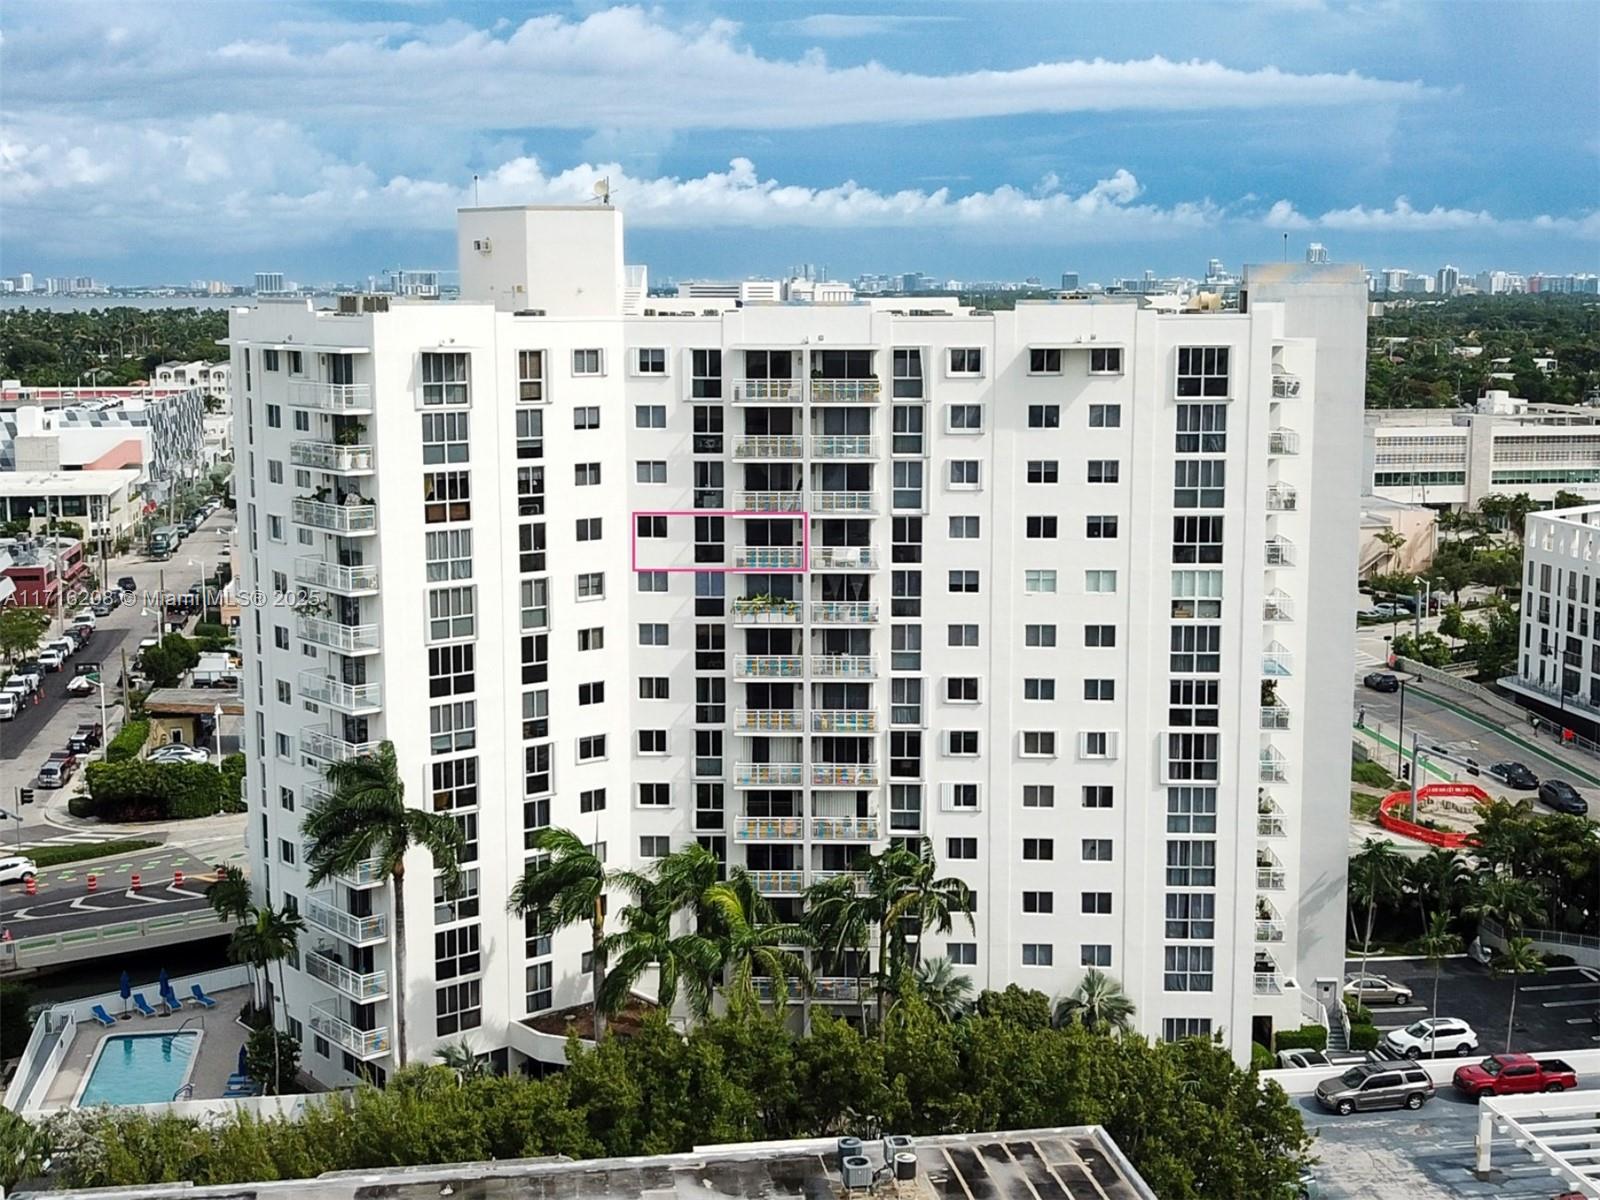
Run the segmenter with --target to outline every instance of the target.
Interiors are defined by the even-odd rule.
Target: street
[[[14,939],[56,933],[101,924],[206,908],[205,889],[213,874],[215,866],[182,849],[154,847],[125,856],[40,869],[36,880],[37,896],[28,896],[22,883],[0,885],[0,924]],[[93,873],[98,885],[92,894],[88,889],[88,878]],[[141,889],[132,890],[133,874],[141,876]],[[175,883],[175,871],[184,872],[184,884]]]

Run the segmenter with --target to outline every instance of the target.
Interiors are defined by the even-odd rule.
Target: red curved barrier
[[[1380,803],[1377,822],[1384,828],[1405,837],[1431,845],[1449,849],[1461,849],[1472,841],[1472,834],[1468,832],[1433,830],[1417,824],[1404,817],[1395,814],[1394,809],[1409,810],[1411,795],[1410,791],[1399,791],[1386,796]],[[1472,783],[1428,783],[1417,790],[1419,808],[1428,801],[1436,798],[1463,797],[1472,799],[1481,805],[1488,804],[1491,798],[1483,789]]]

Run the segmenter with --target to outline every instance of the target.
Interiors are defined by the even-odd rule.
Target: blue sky
[[[1212,255],[1236,265],[1324,241],[1336,260],[1388,266],[1600,271],[1600,4],[1309,0],[1207,2],[698,2],[647,6],[408,3],[104,3],[10,0],[0,18],[0,273],[81,271],[116,280],[241,279],[268,267],[305,281],[357,277],[392,265],[453,267],[453,209],[471,199],[474,173],[483,203],[577,202],[606,174],[629,221],[628,256],[660,276],[774,274],[800,261],[827,265],[834,275],[915,269],[957,278],[1200,272]]]

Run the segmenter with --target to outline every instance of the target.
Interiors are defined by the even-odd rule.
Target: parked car
[[[181,743],[170,743],[151,751],[147,756],[147,761],[154,763],[186,762],[205,763],[210,762],[210,755],[204,750]]]
[[[1488,768],[1488,773],[1515,790],[1533,790],[1539,787],[1539,778],[1525,765],[1518,762],[1500,762]]]
[[[0,690],[5,694],[12,695],[17,701],[19,705],[27,700],[32,694],[36,686],[30,677],[18,675],[8,679]]]
[[[1484,1096],[1536,1092],[1559,1092],[1578,1087],[1575,1069],[1562,1059],[1540,1059],[1528,1054],[1499,1054],[1489,1056],[1478,1063],[1461,1066],[1453,1074],[1452,1083],[1456,1090],[1474,1099]]]
[[[97,618],[91,608],[84,607],[70,617],[68,624],[80,624],[87,625],[93,628],[97,625]]]
[[[1311,1049],[1294,1049],[1277,1051],[1278,1067],[1286,1069],[1302,1069],[1314,1067],[1328,1068],[1334,1065],[1328,1055],[1322,1051]]]
[[[59,648],[51,647],[44,647],[38,653],[38,661],[48,670],[52,672],[60,670],[65,661],[65,656]]]
[[[1382,693],[1390,693],[1399,692],[1400,682],[1397,676],[1386,672],[1374,672],[1366,675],[1363,680],[1364,687]]]
[[[67,634],[75,639],[80,647],[87,644],[95,637],[96,627],[79,624],[75,624],[68,629]]]
[[[9,721],[15,719],[21,709],[22,700],[16,693],[8,691],[0,691],[0,721]]]
[[[1404,1106],[1415,1111],[1435,1095],[1435,1087],[1425,1070],[1417,1065],[1393,1063],[1368,1063],[1352,1066],[1341,1075],[1324,1081],[1316,1087],[1315,1098],[1326,1108],[1343,1116],[1355,1111]]]
[[[106,617],[113,613],[118,606],[118,601],[107,594],[98,596],[90,606],[92,612],[98,617]]]
[[[80,724],[68,740],[67,748],[76,754],[86,754],[100,746],[103,740],[103,726],[98,722],[85,722]]]
[[[66,694],[71,697],[80,697],[94,694],[97,690],[97,684],[90,678],[88,673],[83,673],[75,676],[68,684],[66,688]]]
[[[1568,782],[1559,780],[1545,780],[1538,785],[1538,796],[1541,802],[1555,811],[1571,815],[1582,816],[1587,814],[1588,806],[1581,794]]]
[[[28,683],[30,693],[37,690],[42,686],[44,679],[44,667],[34,658],[17,663],[11,679],[22,679]]]
[[[69,751],[58,751],[52,753],[38,771],[37,780],[38,786],[49,789],[62,788],[72,776],[77,764],[76,756]]]
[[[37,870],[36,864],[29,857],[18,855],[0,857],[0,883],[25,882],[35,877]]]
[[[130,594],[137,591],[137,582],[133,576],[124,576],[119,578],[118,583],[118,587],[126,594]]]
[[[1371,974],[1361,975],[1350,976],[1344,986],[1342,994],[1370,1007],[1375,1004],[1387,1004],[1400,1005],[1410,1003],[1413,997],[1413,989],[1382,975]]]
[[[1417,1058],[1426,1056],[1445,1055],[1467,1056],[1478,1048],[1478,1038],[1474,1030],[1465,1022],[1458,1018],[1423,1018],[1402,1029],[1389,1031],[1382,1040],[1381,1049],[1393,1057]]]
[[[75,641],[69,635],[46,643],[44,648],[56,650],[62,657],[63,661],[75,653],[78,647]]]

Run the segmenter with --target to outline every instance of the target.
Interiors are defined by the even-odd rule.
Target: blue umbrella
[[[121,998],[125,1001],[125,1007],[131,996],[131,980],[127,970],[123,970],[120,977],[119,990]]]
[[[170,990],[170,979],[169,974],[166,968],[162,967],[158,976],[158,991],[164,993]]]
[[[247,1069],[246,1047],[241,1045],[239,1050],[237,1066],[237,1073],[240,1075],[247,1075]]]

